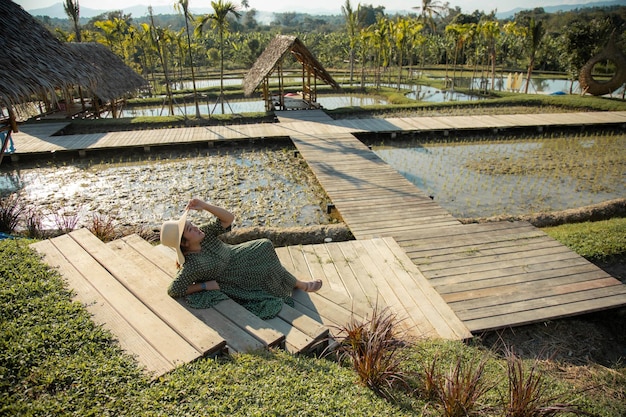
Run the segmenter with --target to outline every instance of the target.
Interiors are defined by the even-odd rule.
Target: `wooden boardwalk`
[[[619,281],[529,224],[507,222],[463,225],[401,175],[389,167],[351,134],[329,134],[324,123],[308,121],[306,114],[302,124],[291,123],[291,138],[325,190],[344,221],[357,239],[393,237],[472,333],[542,321],[626,305],[626,286]],[[292,121],[296,115],[289,114]]]
[[[135,234],[106,244],[84,229],[79,229],[68,234],[32,244],[50,266],[57,268],[75,292],[75,296],[91,313],[95,322],[110,330],[118,339],[122,348],[134,355],[142,366],[156,377],[183,363],[222,352],[246,352],[267,348],[283,348],[293,353],[321,352],[341,329],[352,321],[367,318],[374,308],[386,308],[399,318],[404,335],[408,338],[432,337],[458,340],[472,337],[471,333],[392,239],[380,239],[278,248],[277,253],[287,269],[302,279],[322,278],[326,284],[319,293],[311,294],[296,290],[293,295],[295,308],[285,305],[276,318],[261,320],[231,300],[222,301],[211,309],[191,309],[181,300],[175,300],[167,295],[167,288],[176,272],[174,251],[161,245],[153,246]]]
[[[105,244],[84,229],[32,245],[51,266],[57,267],[76,292],[76,297],[91,310],[95,321],[108,327],[119,339],[122,347],[133,353],[148,370],[157,376],[184,362],[225,351],[242,351],[278,347],[295,353],[317,351],[344,325],[355,319],[365,319],[374,308],[387,308],[399,318],[408,337],[437,337],[461,340],[483,331],[543,321],[626,305],[626,286],[526,222],[510,222],[463,225],[358,141],[351,132],[418,130],[506,128],[526,123],[530,126],[552,126],[543,116],[562,124],[605,124],[626,123],[626,112],[548,115],[385,119],[381,120],[334,121],[321,111],[294,111],[279,113],[277,124],[86,135],[82,138],[54,136],[42,125],[17,135],[16,145],[24,153],[31,145],[34,153],[55,150],[80,150],[107,147],[144,146],[267,137],[290,137],[357,240],[276,249],[284,267],[303,279],[322,278],[326,284],[318,294],[294,291],[295,308],[285,306],[276,319],[262,321],[229,299],[211,309],[194,310],[167,296],[166,289],[175,272],[173,251],[160,245],[152,246],[135,235]]]
[[[292,137],[292,131],[303,131],[304,127],[320,134],[337,135],[365,133],[438,132],[449,132],[465,130],[497,130],[534,127],[541,129],[548,127],[566,126],[622,125],[626,124],[626,112],[593,112],[553,113],[526,115],[498,115],[414,117],[379,119],[359,119],[333,120],[322,111],[304,110],[300,111],[277,112],[280,123],[274,123],[197,127],[101,133],[74,135],[56,135],[68,122],[31,123],[20,126],[20,132],[13,135],[16,151],[10,158],[14,161],[19,160],[20,156],[54,152],[76,151],[85,152],[92,150],[124,148],[143,148],[147,150],[154,146],[211,143],[220,141]]]

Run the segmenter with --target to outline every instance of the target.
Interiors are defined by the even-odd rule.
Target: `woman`
[[[186,296],[190,306],[197,308],[207,308],[228,297],[233,299],[258,316],[265,319],[273,317],[279,312],[284,302],[293,305],[290,296],[294,288],[309,292],[318,291],[322,285],[322,280],[305,282],[297,279],[282,266],[271,242],[267,239],[254,240],[237,245],[229,245],[218,239],[219,235],[230,230],[234,217],[229,211],[197,199],[191,199],[183,215],[178,221],[164,221],[161,230],[161,243],[175,249],[178,256],[179,271],[168,289],[168,294],[173,297],[181,297]],[[215,216],[214,220],[199,228],[186,220],[188,210],[207,211]]]

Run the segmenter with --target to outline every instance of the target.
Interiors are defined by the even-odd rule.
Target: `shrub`
[[[25,208],[21,204],[17,195],[13,194],[0,200],[0,232],[13,233],[19,222],[21,214]]]
[[[38,239],[43,238],[45,234],[43,228],[43,216],[41,212],[36,209],[31,207],[26,211],[25,220],[25,230],[27,237]]]
[[[447,417],[462,417],[478,414],[479,399],[492,388],[485,383],[483,376],[486,363],[486,359],[483,359],[475,365],[473,361],[468,361],[460,356],[456,362],[452,365],[446,375],[438,379],[439,385],[437,391],[443,415]]]
[[[508,395],[504,405],[504,415],[507,417],[547,417],[556,415],[562,413],[569,413],[581,415],[591,415],[569,404],[555,404],[550,406],[544,405],[554,399],[546,398],[550,387],[545,381],[543,375],[538,367],[538,363],[537,359],[528,370],[525,370],[523,362],[513,351],[508,350],[506,354],[506,361],[508,381]]]
[[[57,227],[61,233],[68,233],[75,229],[79,219],[79,215],[75,213],[61,212],[54,215],[54,221]]]
[[[94,214],[91,219],[91,222],[87,225],[87,229],[102,241],[107,242],[114,240],[117,236],[116,229],[114,222],[112,218],[106,215],[98,214]]]
[[[394,388],[408,388],[405,372],[400,369],[400,359],[397,351],[403,344],[397,334],[396,327],[398,320],[396,316],[387,309],[380,310],[374,309],[370,320],[362,321],[353,320],[339,329],[338,345],[335,351],[340,361],[349,360],[357,374],[362,384],[373,390],[379,396],[390,399]]]

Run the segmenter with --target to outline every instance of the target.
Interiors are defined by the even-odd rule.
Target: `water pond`
[[[345,95],[319,95],[317,101],[326,109],[335,109],[340,107],[359,106],[364,106],[378,104],[387,104],[386,100],[371,96],[356,94],[347,94]],[[235,99],[237,100],[229,100],[224,103],[224,111],[228,114],[232,113],[236,114],[254,112],[265,112],[265,104],[263,100]],[[157,116],[163,116],[168,114],[168,109],[164,106],[153,106],[151,107],[134,107],[123,109],[120,117]],[[221,103],[216,105],[216,101],[206,102],[200,103],[200,111],[202,115],[217,114],[221,114]],[[195,115],[195,104],[174,105],[175,115],[183,116]]]
[[[132,153],[94,159],[62,160],[39,163],[3,164],[0,170],[0,195],[17,194],[28,212],[43,217],[45,227],[53,227],[68,217],[78,219],[78,225],[88,223],[94,214],[107,215],[121,225],[142,225],[155,228],[165,219],[177,217],[190,197],[199,197],[231,209],[236,215],[239,226],[273,226],[282,227],[326,224],[331,222],[325,211],[328,200],[304,161],[294,155],[294,147],[282,144],[261,148],[254,145],[160,151],[137,156]],[[422,142],[412,139],[379,140],[372,143],[374,152],[456,217],[484,217],[504,214],[513,215],[575,208],[626,196],[626,134],[589,134],[570,136],[549,136],[520,139],[516,137],[445,139],[445,142]]]
[[[504,214],[516,215],[568,209],[624,197],[626,190],[626,135],[582,135],[574,137],[558,137],[518,140],[502,137],[498,141],[451,140],[447,143],[389,140],[374,145],[372,150],[384,160],[450,212],[457,217],[485,217]]]

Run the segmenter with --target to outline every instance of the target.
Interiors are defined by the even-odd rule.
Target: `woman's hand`
[[[209,212],[219,218],[224,229],[228,228],[232,223],[234,219],[234,215],[230,212],[220,207],[212,205],[201,200],[196,198],[192,198],[189,202],[186,208],[190,210],[199,210],[197,211],[205,210]]]
[[[194,198],[189,201],[189,202],[186,208],[190,210],[203,210],[206,208],[207,204],[203,201],[199,199],[195,198]]]

